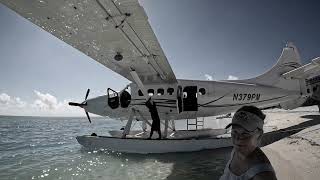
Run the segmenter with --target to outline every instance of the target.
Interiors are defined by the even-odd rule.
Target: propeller
[[[86,93],[85,99],[86,101],[90,92],[90,89],[88,89]]]
[[[77,106],[83,108],[85,106],[87,106],[87,102],[85,102],[87,99],[90,92],[90,89],[88,89],[86,93],[85,100],[85,101],[81,103],[69,102],[68,104],[71,106]],[[85,110],[86,115],[90,123],[91,123],[91,120],[88,112]]]
[[[85,112],[87,117],[90,123],[91,123],[91,120],[88,112],[86,110]]]

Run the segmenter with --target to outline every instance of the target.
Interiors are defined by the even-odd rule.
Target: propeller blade
[[[90,89],[88,89],[86,93],[85,99],[86,101],[90,92]]]
[[[73,102],[72,102],[67,103],[71,106],[78,106],[80,107],[84,104],[81,104]]]
[[[86,110],[85,112],[90,123],[91,123],[91,120],[88,112]]]

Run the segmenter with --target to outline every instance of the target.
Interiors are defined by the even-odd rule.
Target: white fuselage
[[[210,81],[188,80],[178,80],[178,84],[165,84],[145,85],[145,89],[150,93],[146,96],[151,97],[156,104],[161,119],[175,120],[191,118],[213,116],[236,111],[239,108],[245,105],[253,105],[262,108],[267,108],[281,105],[287,102],[291,102],[301,97],[300,91],[292,91],[275,87],[256,84],[251,84],[226,81]],[[87,106],[84,107],[86,111],[91,113],[112,118],[128,119],[132,107],[147,119],[151,119],[149,110],[145,107],[146,97],[141,94],[139,95],[139,89],[135,83],[128,84],[130,88],[131,100],[125,101],[128,107],[122,107],[122,101],[126,100],[126,97],[121,99],[121,94],[125,89],[118,93],[119,99],[110,99],[114,106],[112,109],[109,100],[108,95],[101,96],[86,100]],[[116,96],[116,92],[109,96],[112,97]]]

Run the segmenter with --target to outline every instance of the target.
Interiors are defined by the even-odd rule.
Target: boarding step
[[[200,118],[190,119],[187,119],[187,130],[197,130],[201,128],[202,130],[204,127],[204,117]],[[191,129],[191,127],[195,127],[195,129]]]

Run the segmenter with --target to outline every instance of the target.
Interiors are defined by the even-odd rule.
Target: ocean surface
[[[209,150],[189,153],[173,153],[150,155],[128,154],[103,150],[95,151],[86,150],[76,141],[76,136],[88,134],[94,132],[100,135],[108,135],[108,130],[118,130],[125,124],[119,121],[104,118],[92,117],[92,124],[90,124],[86,118],[54,117],[28,117],[0,116],[0,179],[19,179],[23,180],[28,179],[81,179],[136,180],[152,179],[186,180],[191,179],[212,180],[219,179],[230,154],[230,149]]]

